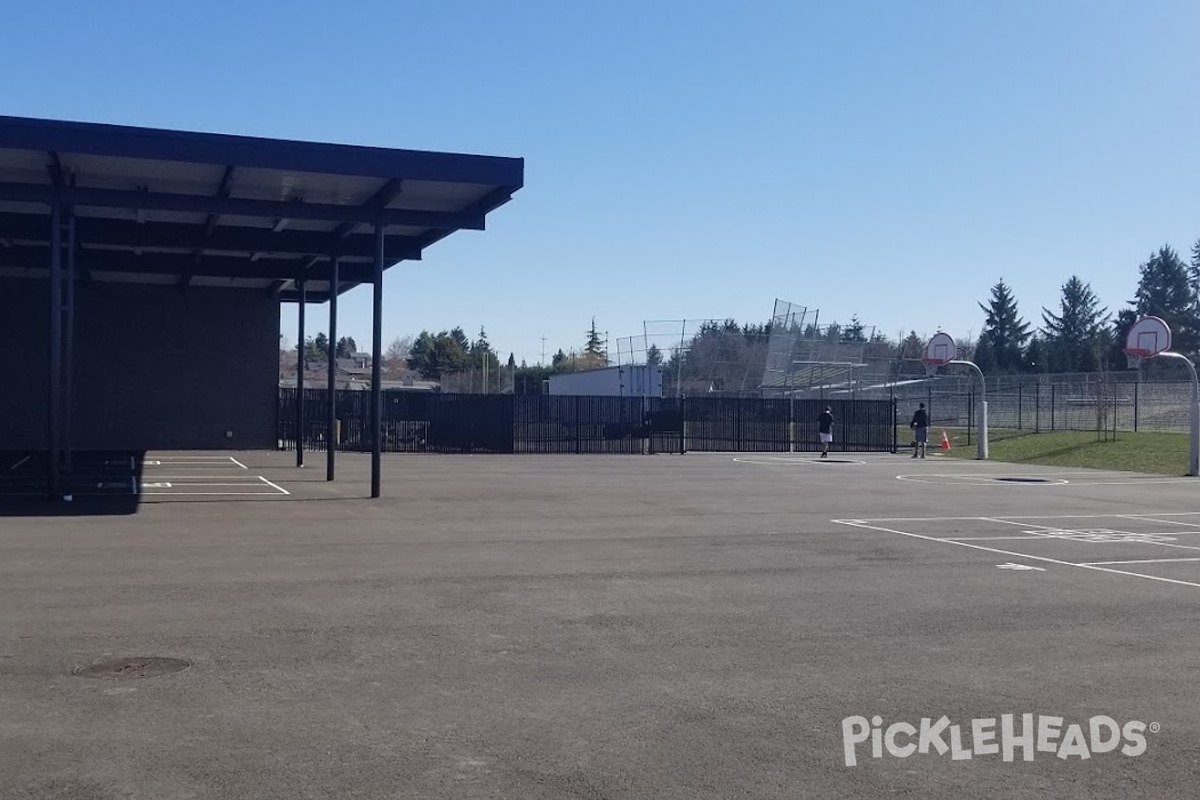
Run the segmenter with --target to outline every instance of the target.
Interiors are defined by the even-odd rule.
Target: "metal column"
[[[73,472],[73,434],[72,430],[73,404],[74,319],[75,309],[76,259],[76,222],[73,208],[67,208],[66,268],[64,338],[64,359],[62,376],[63,384],[63,406],[62,439],[65,465],[69,477]]]
[[[296,467],[304,467],[304,383],[306,344],[305,323],[306,301],[306,281],[304,277],[299,277],[297,285],[299,296],[298,312],[297,381],[295,422],[296,462]]]
[[[330,283],[329,314],[329,348],[327,386],[326,456],[327,468],[327,481],[333,481],[335,477],[335,453],[337,445],[336,392],[336,358],[339,269],[339,257],[335,255],[331,261],[332,273]]]
[[[382,302],[384,259],[384,225],[378,222],[374,225],[375,247],[373,290],[372,376],[371,397],[372,455],[371,462],[371,498],[378,498],[381,494],[381,458],[382,436],[381,416]]]
[[[50,304],[50,324],[49,339],[50,343],[48,388],[49,392],[47,414],[48,495],[50,499],[58,499],[61,486],[60,457],[62,366],[62,279],[61,226],[62,216],[60,204],[55,197],[51,212]]]

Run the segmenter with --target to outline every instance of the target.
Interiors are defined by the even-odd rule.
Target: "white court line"
[[[807,466],[815,463],[822,464],[836,463],[862,465],[872,465],[865,461],[846,457],[841,457],[831,453],[829,459],[821,459],[818,452],[813,452],[811,456],[798,454],[793,457],[785,457],[771,458],[767,457],[751,458],[734,457],[733,462],[760,465],[800,465]]]
[[[229,457],[232,462],[243,469],[249,469],[246,466],[236,459],[232,457]]]
[[[163,491],[153,491],[149,492],[142,492],[143,496],[151,495],[162,496],[173,496],[177,497],[186,496],[247,496],[270,497],[280,497],[277,493],[268,491],[252,492],[185,492]]]
[[[949,537],[944,537],[937,539],[940,541],[975,541],[998,540],[1018,540],[1027,541],[1040,538],[1030,535],[1024,535],[1020,536],[971,536]]]
[[[1116,515],[1120,518],[1134,519],[1138,520],[1159,522],[1167,524],[1192,527],[1200,529],[1200,523],[1191,523],[1162,519],[1149,515]],[[1200,532],[1200,530],[1194,531],[1182,531],[1177,533],[1195,533]]]
[[[1003,519],[999,519],[977,516],[947,516],[864,518],[852,520],[858,522],[901,522],[960,521],[983,520],[1001,521],[1020,520],[1055,519],[1102,519],[1117,518],[1131,515],[1107,514],[1068,514],[1044,515],[1006,515]],[[1200,516],[1200,510],[1190,512],[1156,512],[1153,517],[1165,517]]]
[[[276,489],[284,495],[290,495],[290,492],[289,492],[276,484],[270,481],[263,476],[259,475],[258,478],[268,485]]]
[[[1200,561],[1200,557],[1182,557],[1180,558],[1148,559],[1119,561],[1083,562],[1080,564],[1086,566],[1111,565],[1161,563],[1191,562]]]
[[[988,521],[1026,527],[1042,528],[1046,533],[1031,532],[1028,538],[1032,539],[1066,541],[1072,541],[1082,544],[1141,544],[1182,549],[1200,550],[1200,547],[1162,542],[1139,538],[1128,542],[1092,542],[1085,539],[1066,536],[1054,536],[1055,532],[1071,533],[1070,529],[1007,520],[1000,518],[979,518]],[[1131,532],[1109,528],[1104,529],[1112,532],[1134,537],[1152,536],[1157,534]],[[1115,518],[1130,518],[1129,515],[1122,515]],[[1173,533],[1159,534],[1172,536],[1177,534]]]
[[[895,534],[930,541],[948,543],[954,545],[1012,557],[1038,561],[1100,572],[1136,577],[1173,584],[1190,586],[1200,588],[1200,583],[1138,573],[1090,564],[1072,562],[1041,556],[1036,556],[963,542],[948,540],[941,540],[927,535],[912,533],[885,527],[866,524],[856,520],[830,520],[834,523]]]

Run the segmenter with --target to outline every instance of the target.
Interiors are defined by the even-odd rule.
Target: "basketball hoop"
[[[1165,321],[1158,317],[1146,316],[1137,320],[1127,334],[1125,347],[1123,349],[1128,359],[1129,368],[1137,368],[1141,360],[1152,358],[1170,349],[1171,343],[1171,332]]]
[[[927,345],[922,361],[925,365],[927,378],[935,375],[938,368],[945,365],[957,357],[957,347],[952,336],[943,332],[939,332],[932,337]]]

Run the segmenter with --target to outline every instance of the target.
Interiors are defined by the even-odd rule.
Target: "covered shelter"
[[[91,448],[271,448],[275,447],[280,303],[298,303],[300,340],[304,342],[306,304],[329,302],[329,339],[336,343],[338,295],[363,283],[373,286],[372,357],[372,497],[380,496],[382,287],[385,270],[402,261],[421,259],[424,249],[458,230],[484,230],[486,217],[523,186],[524,164],[517,158],[380,148],[0,116],[0,337],[17,345],[4,367],[0,449],[45,451],[47,493],[59,497],[70,474],[73,451]],[[334,478],[334,447],[327,447],[327,479]],[[329,403],[328,440],[333,441],[333,403]]]

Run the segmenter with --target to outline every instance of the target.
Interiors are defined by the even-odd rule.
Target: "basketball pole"
[[[988,405],[986,397],[986,380],[981,370],[974,362],[963,360],[950,360],[947,364],[968,366],[973,369],[980,381],[980,402],[977,423],[978,430],[977,441],[977,460],[988,460],[989,456],[988,435]]]
[[[1188,476],[1200,476],[1200,384],[1195,366],[1189,358],[1180,353],[1165,351],[1157,354],[1158,357],[1168,357],[1180,359],[1187,365],[1192,379],[1192,387],[1190,407],[1190,423]]]

